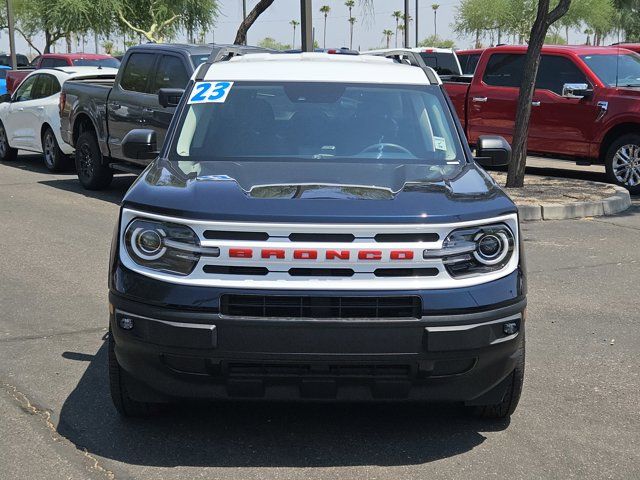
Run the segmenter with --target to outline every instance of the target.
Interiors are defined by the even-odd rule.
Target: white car
[[[47,169],[53,172],[63,170],[70,162],[68,156],[74,151],[72,147],[64,142],[60,135],[59,100],[62,84],[68,80],[91,79],[102,78],[111,80],[115,78],[118,69],[112,68],[80,67],[62,67],[49,69],[39,69],[28,75],[12,95],[4,95],[0,104],[0,161],[15,160],[18,149],[44,154],[44,162]]]

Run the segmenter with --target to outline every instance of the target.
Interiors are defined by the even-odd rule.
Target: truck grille
[[[421,317],[422,306],[420,297],[414,296],[364,297],[281,296],[277,295],[248,295],[226,294],[221,296],[221,314],[231,316],[254,317],[293,318],[333,318],[337,319],[372,318],[408,318],[417,319]]]

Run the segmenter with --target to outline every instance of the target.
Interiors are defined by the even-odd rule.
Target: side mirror
[[[158,92],[158,99],[161,106],[165,108],[170,107],[176,107],[179,103],[181,98],[185,91],[184,89],[172,88],[161,88]]]
[[[475,161],[482,166],[485,167],[506,166],[510,163],[512,150],[508,142],[502,136],[479,136],[476,148],[476,156]]]
[[[11,100],[11,94],[7,93],[0,95],[0,103],[4,103],[12,101]]]
[[[590,96],[593,92],[586,83],[564,83],[562,90],[562,97],[567,98],[577,99],[581,99]]]
[[[157,135],[154,130],[144,129],[134,129],[127,134],[122,141],[122,151],[124,156],[128,158],[142,160],[151,160],[157,157],[158,153],[157,146]]]

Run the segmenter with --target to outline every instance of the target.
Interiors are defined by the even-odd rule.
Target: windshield
[[[120,65],[120,61],[115,58],[106,58],[102,59],[77,59],[72,61],[75,66],[86,66],[103,67],[107,67],[118,68]]]
[[[426,65],[433,68],[439,75],[460,75],[461,73],[460,69],[456,61],[456,57],[454,53],[425,52],[420,54]]]
[[[343,164],[349,162],[372,164],[427,165],[443,175],[458,170],[464,158],[451,116],[438,86],[430,86],[315,83],[200,82],[195,85],[180,123],[179,133],[168,157],[183,166],[185,161],[201,162],[226,161],[301,162]],[[210,100],[204,103],[192,103],[207,96]],[[338,168],[335,181],[340,184],[340,173]],[[219,94],[224,85],[228,86],[223,95]],[[200,92],[209,88],[203,97]]]
[[[619,55],[613,54],[599,54],[595,55],[584,55],[580,57],[598,77],[602,82],[609,86],[640,86],[640,55],[634,54],[623,54]]]

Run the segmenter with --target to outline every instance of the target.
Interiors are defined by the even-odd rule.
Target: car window
[[[145,93],[152,93],[149,89],[149,81],[156,57],[156,55],[151,53],[132,53],[125,66],[121,82],[121,87],[126,90]]]
[[[551,55],[542,55],[536,82],[536,88],[550,90],[561,96],[564,83],[588,83],[585,75],[569,58]]]
[[[115,58],[103,58],[99,59],[77,59],[72,62],[76,66],[89,66],[102,67],[119,68],[120,64],[119,60]]]
[[[480,57],[480,54],[458,54],[458,59],[461,63],[462,73],[465,75],[473,74],[474,73]]]
[[[45,74],[40,74],[37,81],[33,88],[32,95],[31,94],[32,99],[46,98],[60,91],[60,85],[57,79],[53,75]]]
[[[16,91],[14,97],[13,101],[18,102],[30,100],[32,99],[32,92],[35,83],[39,75],[33,75],[33,76],[26,78],[20,85]]]
[[[40,68],[54,68],[63,66],[67,66],[67,61],[63,59],[57,58],[44,58],[41,63]]]
[[[489,59],[482,81],[488,85],[507,87],[513,87],[520,88],[522,77],[522,72],[524,64],[524,55],[520,54],[493,54]]]
[[[179,57],[168,55],[163,55],[160,61],[159,66],[154,81],[154,87],[150,90],[154,93],[156,92],[161,88],[185,88],[189,80],[189,76],[185,67],[182,61]]]
[[[434,52],[422,52],[420,55],[427,66],[431,67],[440,75],[458,75],[461,73],[454,53]]]
[[[194,54],[196,55],[191,55],[191,59],[193,63],[194,66],[197,67],[201,64],[206,62],[211,54]]]

